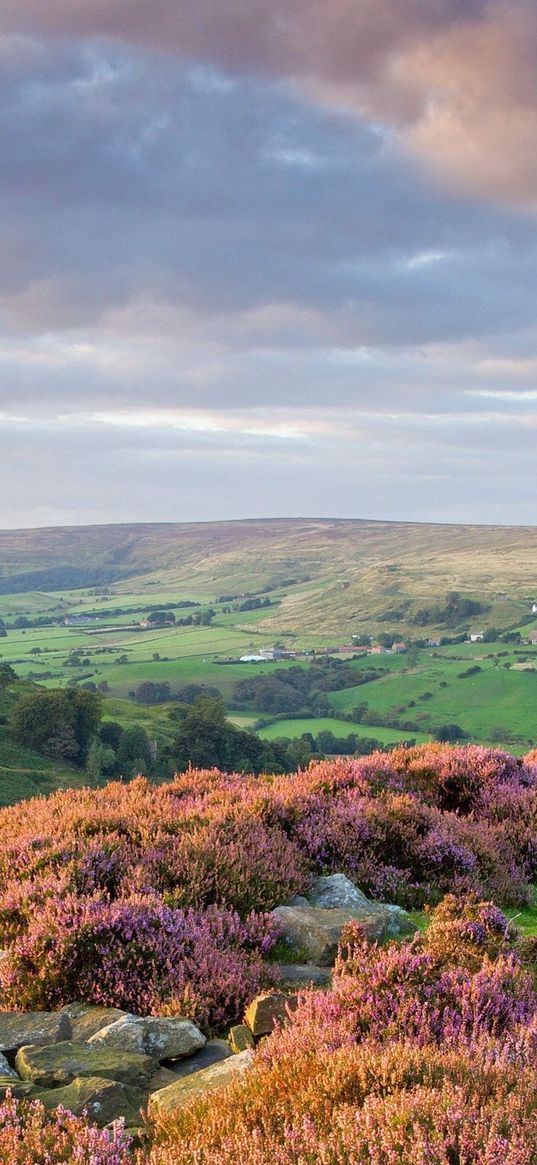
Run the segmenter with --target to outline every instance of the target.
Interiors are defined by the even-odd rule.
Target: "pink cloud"
[[[537,10],[534,0],[278,0],[152,0],[151,4],[120,0],[2,0],[0,31],[40,35],[109,37],[155,50],[187,55],[226,70],[288,78],[302,86],[318,101],[342,104],[394,126],[407,147],[450,184],[466,191],[533,208],[537,205]]]

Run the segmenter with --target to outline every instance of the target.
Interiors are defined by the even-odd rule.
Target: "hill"
[[[272,633],[287,631],[346,635],[358,625],[390,623],[407,631],[417,611],[435,604],[453,590],[483,600],[490,609],[490,622],[504,626],[526,611],[537,587],[537,527],[467,526],[380,522],[362,520],[284,519],[182,524],[139,524],[0,531],[0,592],[6,595],[40,591],[53,592],[114,583],[114,593],[127,596],[135,588],[144,595],[173,590],[211,601],[220,595],[249,593],[286,585],[278,610],[268,612],[262,623]]]

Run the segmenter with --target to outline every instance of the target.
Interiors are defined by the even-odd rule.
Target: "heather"
[[[0,1165],[127,1165],[132,1160],[129,1148],[129,1138],[125,1136],[121,1128],[100,1130],[89,1126],[86,1121],[75,1116],[63,1109],[58,1109],[54,1115],[47,1114],[40,1102],[20,1102],[8,1096],[0,1105]]]
[[[430,745],[357,759],[322,762],[291,776],[224,775],[215,770],[189,771],[157,789],[141,777],[129,783],[114,782],[100,790],[70,790],[0,812],[0,945],[6,954],[0,963],[0,1005],[20,1009],[61,1006],[77,995],[88,1001],[120,1006],[137,1012],[167,1012],[178,1006],[212,1031],[235,1019],[258,988],[274,977],[269,955],[279,937],[269,910],[303,890],[311,873],[345,872],[370,896],[412,907],[437,904],[446,894],[474,894],[506,906],[526,903],[537,869],[537,765],[487,748]]]
[[[516,934],[496,907],[470,896],[465,899],[450,898],[433,913],[430,930],[401,945],[393,944],[382,950],[363,942],[358,927],[351,927],[340,950],[332,991],[307,993],[287,1024],[259,1049],[254,1069],[246,1081],[231,1086],[215,1109],[210,1097],[195,1101],[188,1109],[155,1122],[149,1165],[224,1165],[229,1159],[247,1165],[407,1165],[534,1165],[537,1160],[537,1098],[535,1093],[537,1000],[533,980],[516,951]]]

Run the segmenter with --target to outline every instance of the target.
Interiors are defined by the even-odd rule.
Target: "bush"
[[[129,1165],[132,1159],[129,1149],[130,1141],[123,1133],[119,1124],[116,1128],[100,1130],[88,1125],[86,1121],[61,1108],[52,1115],[47,1112],[39,1101],[28,1102],[16,1100],[8,1095],[0,1105],[0,1165]]]

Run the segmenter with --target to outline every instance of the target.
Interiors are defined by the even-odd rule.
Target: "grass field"
[[[281,668],[283,664],[252,665],[222,662],[282,642],[290,649],[304,651],[348,642],[354,632],[375,636],[391,628],[396,639],[429,635],[436,629],[412,624],[415,609],[437,603],[454,589],[487,605],[487,613],[470,621],[475,628],[520,626],[526,635],[537,622],[530,617],[537,571],[537,531],[532,528],[473,527],[319,520],[285,520],[182,525],[139,525],[0,532],[1,583],[19,587],[14,594],[0,594],[0,616],[8,625],[8,636],[0,639],[0,661],[10,662],[21,677],[31,677],[49,687],[75,682],[107,683],[107,696],[118,705],[122,722],[138,721],[164,734],[169,731],[166,710],[145,709],[128,698],[143,681],[168,681],[172,694],[191,682],[217,686],[229,706],[237,679]],[[537,673],[518,670],[523,658],[499,644],[461,644],[451,648],[414,650],[408,655],[380,655],[352,661],[358,673],[365,668],[387,669],[376,681],[328,695],[336,717],[366,700],[373,723],[358,726],[327,717],[331,731],[344,736],[353,731],[391,743],[403,735],[427,740],[442,723],[457,723],[470,739],[523,751],[537,743]],[[134,630],[123,627],[142,620],[149,606],[186,601],[216,610],[212,626]],[[42,577],[34,572],[73,568],[115,570],[118,577],[105,586],[20,589],[17,579]],[[61,625],[15,629],[11,625],[16,616],[36,617],[91,614],[92,624],[75,627]],[[218,596],[250,594],[268,587],[269,607],[248,611],[224,610]],[[321,720],[285,721],[263,730],[267,737],[321,730]],[[374,716],[415,722],[420,732],[380,727]],[[234,713],[235,721],[250,728],[257,718],[248,711]],[[482,671],[461,680],[458,673],[475,664]],[[537,666],[537,647],[526,648],[529,664]],[[67,662],[76,650],[84,662],[74,667]],[[194,608],[176,609],[176,619],[194,612]]]
[[[331,731],[335,737],[347,737],[351,732],[361,738],[370,737],[375,737],[384,744],[393,744],[412,736],[419,743],[429,739],[427,735],[420,733],[406,733],[393,729],[380,727],[376,728],[351,723],[329,718],[312,718],[308,719],[292,719],[280,720],[259,730],[258,735],[262,738],[269,741],[282,737],[296,738],[305,733],[311,733],[314,737],[323,731]]]

